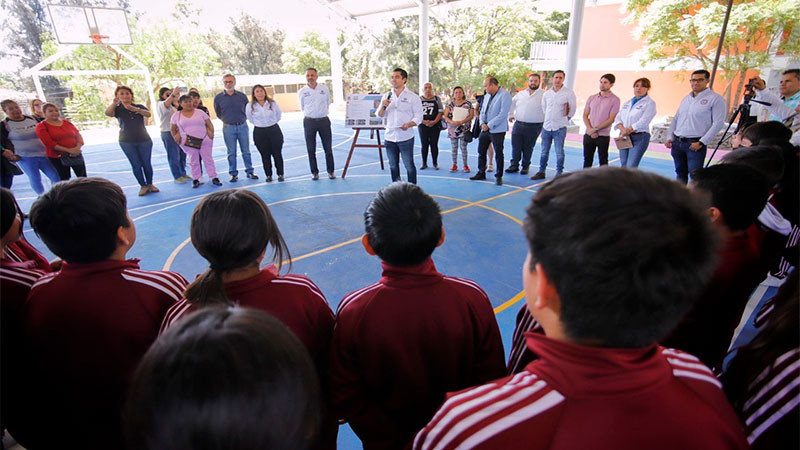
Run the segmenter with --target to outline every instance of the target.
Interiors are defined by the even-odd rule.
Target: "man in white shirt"
[[[533,73],[528,78],[528,89],[519,92],[514,96],[508,120],[514,124],[511,137],[512,151],[512,159],[505,173],[513,173],[518,171],[523,175],[528,173],[531,158],[536,141],[541,133],[544,120],[544,112],[542,106],[543,90],[539,89],[541,81],[540,75]],[[521,160],[521,170],[518,168]]]
[[[413,156],[414,138],[414,133],[411,128],[421,123],[423,118],[422,102],[418,95],[405,88],[408,76],[407,71],[397,67],[392,73],[390,81],[392,88],[388,93],[383,96],[383,100],[377,112],[378,116],[386,118],[385,145],[389,162],[392,181],[400,181],[399,166],[399,159],[401,155],[407,172],[408,182],[416,184],[417,179]]]
[[[304,115],[303,125],[310,168],[313,180],[317,180],[319,171],[316,156],[316,135],[319,134],[325,154],[326,168],[330,179],[335,179],[334,170],[334,160],[332,150],[332,140],[331,123],[328,117],[331,94],[326,85],[317,83],[318,73],[315,68],[307,68],[305,74],[308,84],[298,91],[299,102]]]
[[[553,88],[544,93],[542,100],[542,104],[544,112],[544,118],[542,135],[542,152],[538,172],[531,177],[532,180],[544,179],[551,145],[555,142],[556,164],[556,176],[562,175],[564,165],[564,143],[568,124],[576,109],[576,97],[573,91],[563,85],[565,77],[564,71],[556,70],[553,76]]]
[[[665,146],[670,149],[674,162],[677,179],[686,184],[692,171],[703,166],[708,146],[716,137],[725,124],[726,112],[726,103],[723,97],[709,89],[710,73],[705,70],[697,70],[692,73],[690,80],[692,91],[682,101],[669,127]]]
[[[175,183],[184,184],[191,178],[186,173],[186,155],[181,149],[172,137],[170,120],[172,116],[177,110],[178,102],[177,100],[181,93],[181,88],[177,87],[173,89],[166,87],[162,87],[159,92],[159,101],[157,105],[162,143],[163,143],[167,154],[168,164]]]

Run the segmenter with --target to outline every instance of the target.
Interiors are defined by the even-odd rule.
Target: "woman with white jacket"
[[[649,132],[650,128],[650,123],[656,114],[656,104],[648,95],[651,84],[648,78],[640,78],[633,83],[634,97],[623,104],[613,124],[612,128],[620,131],[620,137],[627,136],[631,139],[632,147],[627,149],[619,149],[620,159],[622,167],[637,168],[649,144],[651,136]]]

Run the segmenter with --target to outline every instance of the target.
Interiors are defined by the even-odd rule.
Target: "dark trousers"
[[[319,172],[316,157],[316,135],[318,132],[325,153],[326,169],[328,173],[333,173],[335,169],[334,166],[334,160],[332,150],[332,140],[331,123],[328,117],[318,119],[304,118],[303,124],[310,169],[312,174],[318,174]]]
[[[77,177],[86,177],[86,168],[84,163],[78,166],[67,166],[63,165],[60,158],[52,158],[48,157],[51,163],[58,173],[61,181],[69,180],[71,176],[70,169],[72,169]]]
[[[543,123],[529,123],[516,121],[513,126],[511,139],[512,149],[512,158],[510,162],[509,167],[517,168],[521,161],[522,169],[528,169],[535,144],[542,130]]]
[[[279,126],[276,124],[269,127],[254,127],[253,138],[256,147],[261,156],[263,167],[267,177],[272,177],[272,163],[271,159],[274,159],[276,172],[280,176],[284,175],[284,164],[282,154],[282,148],[284,141],[283,135]]]
[[[487,151],[490,144],[493,146],[495,155],[495,164],[497,168],[495,175],[496,178],[502,178],[504,162],[504,157],[503,153],[505,132],[495,133],[490,133],[486,131],[482,131],[479,137],[478,148],[478,172],[485,174],[487,162]]]
[[[696,169],[703,167],[707,150],[707,148],[704,144],[698,151],[693,151],[690,147],[692,143],[698,140],[683,140],[677,139],[672,142],[671,155],[673,158],[676,174],[676,178],[685,184],[688,183],[689,175]]]
[[[597,138],[593,138],[586,133],[583,138],[583,145],[584,161],[583,168],[592,167],[595,151],[597,151],[600,165],[608,165],[608,151],[610,140],[610,136],[598,136]]]
[[[0,186],[4,188],[9,189],[12,187],[14,174],[9,173],[2,173],[4,174],[0,174]]]
[[[428,153],[430,147],[431,160],[433,165],[438,165],[438,157],[439,151],[438,144],[441,131],[441,125],[438,123],[431,127],[423,125],[418,126],[418,130],[421,142],[421,152],[423,165],[427,165]]]

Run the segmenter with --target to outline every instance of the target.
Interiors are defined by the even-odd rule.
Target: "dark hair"
[[[119,92],[119,91],[124,90],[128,91],[131,95],[131,101],[134,101],[135,97],[133,92],[131,88],[123,85],[118,85],[114,92],[114,96],[116,97]]]
[[[20,211],[13,193],[10,189],[4,188],[0,188],[0,237],[4,237],[11,228],[17,215]]]
[[[30,221],[33,229],[51,251],[64,260],[70,263],[91,263],[108,259],[117,248],[117,232],[120,227],[129,227],[133,225],[128,219],[126,198],[121,188],[113,182],[100,178],[82,178],[56,183],[34,203],[30,211]]]
[[[770,186],[773,186],[779,182],[783,176],[785,163],[780,150],[775,147],[767,146],[757,146],[753,147],[744,147],[730,152],[723,157],[721,162],[727,164],[736,164],[748,166],[757,171],[762,175]]]
[[[10,99],[5,99],[0,102],[0,108],[4,111],[6,111],[7,107],[11,104],[19,104],[15,101]]]
[[[494,85],[498,85],[499,87],[499,82],[496,77],[492,76],[487,76],[486,79],[487,80],[489,81],[489,84]]]
[[[201,98],[200,94],[199,93],[194,91],[191,91],[184,95],[187,95],[192,98]]]
[[[601,76],[601,79],[605,79],[609,81],[612,84],[614,84],[616,80],[616,78],[613,74],[609,73],[607,73]]]
[[[568,338],[594,343],[598,346],[637,348],[659,341],[673,328],[705,287],[715,267],[716,235],[706,215],[706,204],[683,186],[654,174],[620,168],[605,167],[597,169],[575,172],[549,182],[534,196],[528,209],[524,228],[529,244],[532,271],[539,262],[557,290],[561,302],[560,319]]]
[[[401,68],[396,68],[393,70],[393,74],[395,72],[400,73],[402,79],[407,80],[408,78],[408,72]]]
[[[307,67],[305,71],[307,72],[308,71],[315,71],[313,72],[318,73],[317,69],[312,67]]]
[[[698,168],[692,172],[692,185],[696,188],[710,193],[712,206],[720,210],[726,225],[733,231],[743,231],[753,224],[766,204],[769,192],[770,185],[764,176],[756,170],[748,166],[736,164],[719,164],[705,168]]]
[[[159,100],[164,100],[164,93],[165,93],[172,90],[171,89],[167,87],[163,87],[159,89]]]
[[[455,92],[458,88],[459,89],[461,90],[464,97],[466,100],[466,94],[462,86],[456,86],[452,89],[453,97],[455,97]]]
[[[192,96],[188,94],[184,94],[179,97],[178,102],[179,104],[185,101],[193,101],[193,96]]]
[[[54,108],[60,112],[60,107],[59,109],[58,105],[51,103],[45,103],[44,105],[43,103],[42,109],[43,113],[46,113],[49,108]]]
[[[265,95],[266,102],[268,103],[270,109],[272,109],[273,101],[274,101],[269,95],[266,89],[263,85],[257,84],[253,86],[252,90],[250,106],[252,112],[257,101],[255,94],[256,89],[260,88],[264,91]]]
[[[541,79],[541,75],[538,73],[532,73],[528,75],[528,78],[532,77],[536,77],[540,79]]]
[[[792,131],[780,122],[776,121],[766,121],[752,124],[742,131],[741,135],[742,139],[748,139],[754,146],[762,143],[762,141],[789,141],[792,135]]]
[[[794,69],[789,69],[784,71],[782,74],[782,75],[786,75],[793,74],[796,78],[800,79],[800,69],[796,68],[792,68]]]
[[[395,182],[381,189],[367,207],[364,214],[365,230],[371,247],[382,260],[393,266],[409,266],[422,263],[433,253],[442,236],[442,220],[439,206],[434,199],[415,184],[404,182]]]
[[[565,72],[564,71],[559,69],[559,70],[554,71],[553,74],[554,76],[559,73],[560,73],[565,76]]]
[[[701,69],[699,70],[694,70],[696,71],[692,72],[692,75],[702,74],[705,78],[706,79],[710,79],[710,72],[706,71],[708,70]]]
[[[651,88],[651,83],[649,79],[647,78],[638,78],[638,79],[634,81],[633,86],[634,88],[637,83],[641,83],[642,87],[649,89]]]
[[[143,357],[133,376],[123,414],[124,427],[129,449],[209,450],[310,449],[316,442],[320,427],[322,407],[319,384],[312,361],[303,345],[284,324],[262,311],[233,307],[209,307],[191,314],[160,336]]]
[[[194,209],[191,219],[191,240],[198,253],[209,262],[210,268],[194,280],[186,289],[184,294],[188,301],[201,305],[229,302],[224,292],[222,274],[227,271],[247,267],[255,263],[268,246],[272,245],[272,261],[280,266],[287,259],[291,265],[289,250],[267,206],[259,196],[249,190],[227,189],[208,194]]]

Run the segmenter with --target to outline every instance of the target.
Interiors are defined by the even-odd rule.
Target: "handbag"
[[[466,143],[468,143],[472,142],[474,138],[473,134],[471,130],[466,130],[462,135]]]
[[[18,166],[16,162],[12,161],[7,158],[0,156],[0,160],[2,161],[2,172],[10,174],[14,176],[22,175],[23,173],[22,169]]]
[[[187,134],[180,124],[180,120],[182,115],[179,111],[178,126],[183,132],[186,137],[184,145],[188,147],[196,149],[200,149],[204,140],[205,136],[201,137],[197,137]]]
[[[60,161],[63,166],[67,167],[71,167],[84,165],[84,159],[82,154],[75,155],[65,154],[60,155]]]

